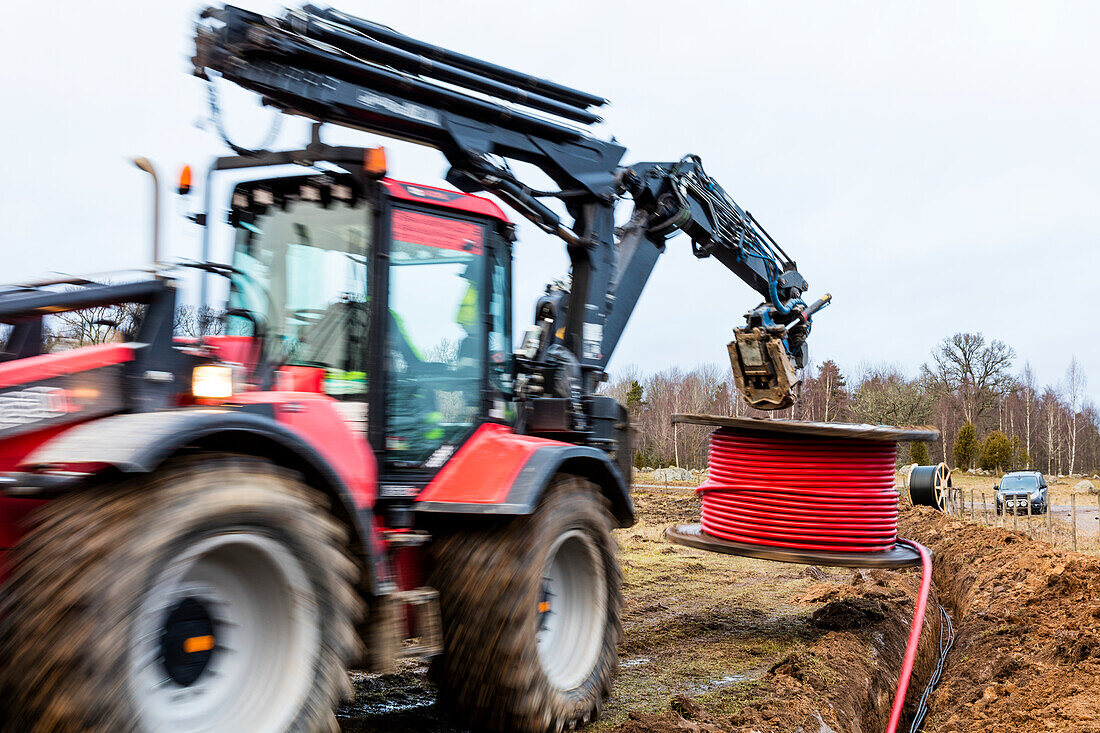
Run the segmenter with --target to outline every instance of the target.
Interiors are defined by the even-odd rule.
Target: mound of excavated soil
[[[935,551],[934,577],[940,596],[955,618],[958,635],[944,677],[931,702],[932,713],[924,728],[929,733],[969,731],[1051,731],[1100,732],[1100,561],[1084,555],[1055,551],[1048,545],[1000,529],[976,526],[921,507],[904,512],[899,532],[931,547]]]

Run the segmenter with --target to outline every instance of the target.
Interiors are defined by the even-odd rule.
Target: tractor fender
[[[17,468],[25,472],[65,469],[93,474],[111,467],[123,475],[149,473],[183,450],[195,448],[257,456],[300,473],[308,484],[329,496],[333,511],[352,529],[356,543],[372,561],[371,586],[388,578],[373,517],[374,487],[362,486],[345,479],[323,455],[297,432],[277,421],[271,405],[250,405],[245,407],[193,408],[116,415],[83,423],[60,434],[31,452]]]
[[[634,511],[628,483],[606,451],[533,436],[517,435],[504,425],[486,424],[479,429],[419,494],[413,506],[418,513],[441,514],[516,516],[533,513],[554,476],[562,472],[591,480],[609,501],[612,513],[620,528],[634,524]]]

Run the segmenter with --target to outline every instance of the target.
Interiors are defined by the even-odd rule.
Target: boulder
[[[1097,493],[1097,489],[1093,483],[1086,479],[1078,482],[1074,487],[1074,493]]]
[[[653,481],[660,482],[681,481],[686,482],[692,480],[692,472],[685,468],[673,467],[668,467],[655,470],[653,474]]]

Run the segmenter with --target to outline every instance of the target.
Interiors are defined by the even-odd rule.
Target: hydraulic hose
[[[769,298],[774,306],[781,314],[785,315],[790,313],[793,306],[784,304],[779,298],[777,282],[775,278],[769,278]]]

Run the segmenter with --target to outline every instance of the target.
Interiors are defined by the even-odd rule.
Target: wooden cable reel
[[[907,484],[910,500],[913,505],[928,506],[933,507],[942,512],[946,510],[951,500],[954,489],[951,481],[951,470],[944,462],[933,466],[914,466],[910,469]]]

